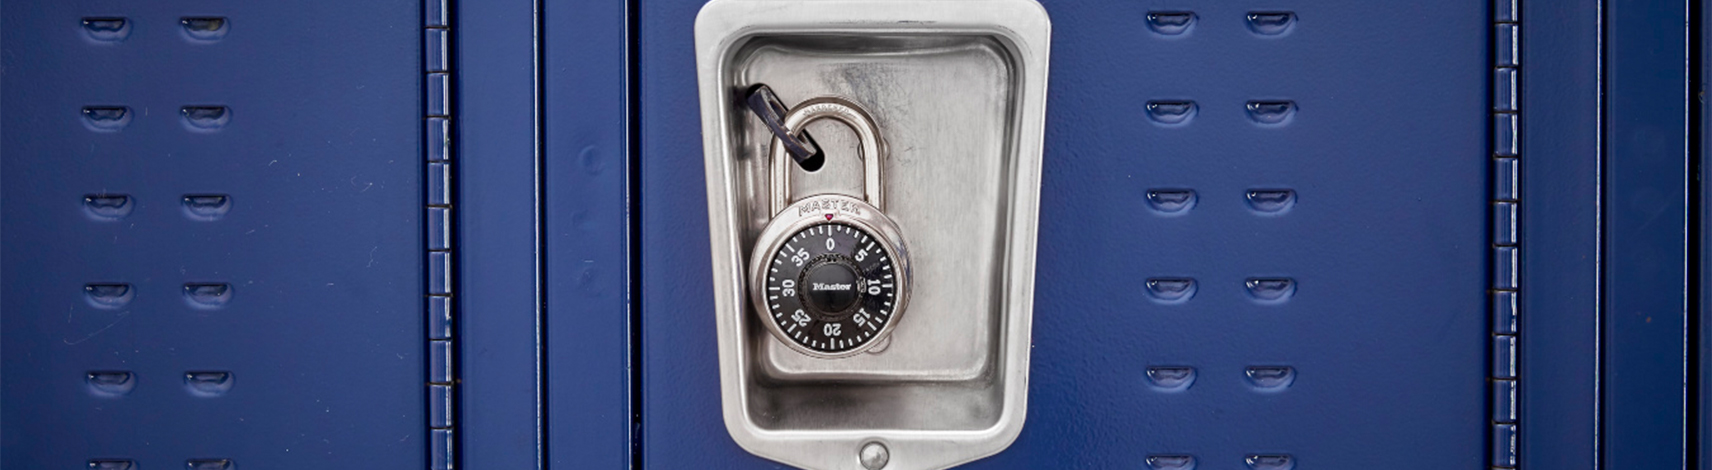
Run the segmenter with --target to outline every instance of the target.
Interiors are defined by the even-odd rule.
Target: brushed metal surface
[[[791,105],[814,97],[837,96],[859,104],[872,115],[888,147],[883,170],[884,211],[899,225],[917,273],[910,315],[899,319],[889,347],[879,353],[833,361],[803,355],[771,337],[766,340],[764,370],[779,381],[861,377],[927,380],[969,380],[986,373],[1002,316],[995,298],[1001,290],[1001,215],[1009,198],[1010,161],[1016,156],[1005,154],[1006,135],[1015,128],[1010,113],[1014,71],[1000,44],[981,36],[850,37],[776,36],[756,38],[735,57],[734,84],[768,83]],[[790,200],[830,192],[862,198],[866,180],[853,131],[837,123],[818,122],[808,125],[827,155],[827,165],[812,174],[795,167]],[[739,118],[739,173],[766,174],[771,134],[759,119]],[[766,214],[771,178],[757,178],[739,197],[750,213]],[[766,221],[762,216],[744,228],[743,240],[752,241]]]

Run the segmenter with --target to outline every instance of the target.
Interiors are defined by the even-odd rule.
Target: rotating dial
[[[884,331],[896,312],[896,269],[894,256],[871,234],[858,227],[842,223],[822,223],[807,227],[792,235],[771,258],[766,276],[766,317],[775,324],[788,340],[812,351],[829,354],[847,353],[870,344]]]

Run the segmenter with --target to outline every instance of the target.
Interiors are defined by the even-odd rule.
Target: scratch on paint
[[[62,341],[67,345],[75,345],[86,341],[102,333],[115,326],[129,316],[130,310],[125,311],[121,312],[115,320],[107,325],[91,333],[80,339],[73,341],[62,339]]]

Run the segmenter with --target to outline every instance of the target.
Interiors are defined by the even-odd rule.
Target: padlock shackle
[[[879,210],[884,210],[882,170],[883,166],[884,144],[874,120],[858,106],[844,99],[832,97],[823,97],[804,101],[786,113],[782,123],[793,135],[800,134],[807,124],[822,119],[832,119],[843,123],[852,128],[858,137],[860,158],[865,162],[864,183],[866,202]],[[787,150],[779,138],[773,137],[770,147],[770,159],[772,167],[771,184],[771,215],[777,215],[789,205],[792,186],[793,160],[788,157]]]

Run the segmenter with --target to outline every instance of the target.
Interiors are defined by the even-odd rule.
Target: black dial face
[[[766,314],[793,343],[820,353],[837,354],[859,348],[875,340],[893,318],[896,300],[896,270],[894,258],[874,236],[854,226],[840,223],[823,223],[808,227],[792,235],[771,259],[766,276]]]

